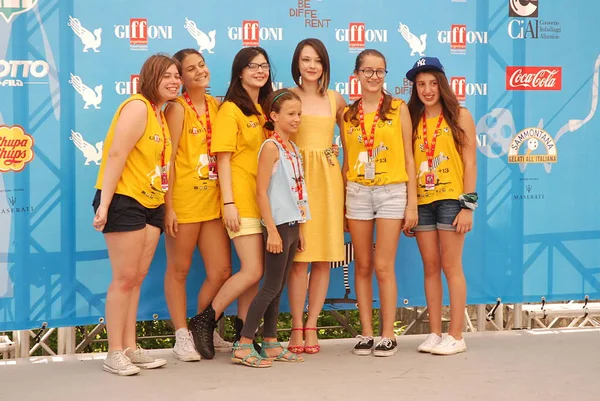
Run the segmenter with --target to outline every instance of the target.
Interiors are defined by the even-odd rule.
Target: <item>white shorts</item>
[[[372,186],[365,186],[348,180],[346,190],[346,218],[357,220],[371,220],[380,218],[389,219],[404,219],[407,202],[407,190],[406,183]]]

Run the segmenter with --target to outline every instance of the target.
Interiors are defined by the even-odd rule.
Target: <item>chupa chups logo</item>
[[[538,0],[508,0],[509,6],[509,17],[536,18],[538,17]]]
[[[512,141],[508,153],[508,163],[557,163],[557,150],[555,142],[548,132],[541,128],[531,127],[518,132]],[[524,153],[519,151],[524,143],[526,145],[526,149]]]
[[[467,44],[474,44],[479,43],[484,44],[488,44],[488,32],[484,31],[468,31],[466,24],[453,24],[450,31],[438,31],[438,41],[441,43],[450,43],[451,51],[452,54],[465,54],[466,52]]]
[[[18,15],[26,12],[34,8],[37,4],[39,0],[0,0],[0,14],[8,24]]]
[[[348,42],[350,51],[353,52],[359,52],[365,49],[365,44],[368,43],[379,42],[383,43],[387,42],[387,30],[383,29],[366,29],[365,23],[361,22],[350,22],[348,29],[336,29],[335,32],[336,41],[341,42]]]
[[[172,39],[172,26],[166,26],[148,25],[148,20],[145,18],[131,18],[129,25],[115,25],[114,32],[116,37],[120,39],[128,38],[130,43],[130,50],[148,50],[148,43],[149,39]]]
[[[0,128],[0,172],[5,172],[12,171],[17,172],[23,170],[26,164],[30,162],[34,157],[33,147],[34,143],[33,137],[25,132],[21,126],[16,125],[9,127],[3,124]]]
[[[562,90],[562,67],[549,67],[527,66],[506,66],[506,90]]]
[[[271,40],[278,41],[283,41],[283,28],[273,28],[261,27],[258,20],[244,20],[241,27],[228,27],[228,36],[230,40],[242,40],[242,45],[251,47],[254,46],[259,46],[261,40],[267,41]]]
[[[47,81],[35,81],[34,79],[41,79],[46,77],[50,70],[49,65],[46,61],[40,60],[4,60],[0,59],[0,86],[19,87],[23,86],[25,84],[32,84],[47,83]]]
[[[457,98],[458,102],[465,102],[467,95],[471,96],[478,95],[487,95],[487,83],[467,83],[466,78],[464,77],[450,77],[450,85]]]
[[[138,93],[139,85],[139,75],[135,74],[130,76],[130,81],[115,81],[115,92],[120,95],[133,95]]]

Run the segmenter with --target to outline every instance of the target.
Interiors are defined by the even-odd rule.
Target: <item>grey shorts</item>
[[[357,220],[371,220],[380,218],[391,219],[404,219],[405,211],[407,203],[407,192],[406,183],[400,183],[387,185],[369,186],[362,185],[354,182],[348,181],[346,189],[346,218]]]
[[[437,230],[452,231],[456,231],[456,226],[452,225],[456,217],[461,210],[460,202],[457,200],[440,200],[424,205],[418,205],[418,225],[411,230],[414,231],[433,231]]]

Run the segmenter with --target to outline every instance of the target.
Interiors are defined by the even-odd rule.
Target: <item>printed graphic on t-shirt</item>
[[[420,164],[417,173],[417,184],[421,189],[426,189],[426,177],[430,170],[433,174],[434,189],[424,191],[424,193],[419,193],[417,197],[424,198],[434,197],[441,193],[453,193],[454,189],[446,187],[452,186],[451,175],[451,164],[449,163],[450,157],[441,150],[432,160],[432,170],[429,169],[429,164],[426,158]],[[437,138],[444,140],[443,136],[452,136],[451,131],[449,127],[445,127],[437,130]],[[418,135],[417,140],[419,142],[419,152],[425,153],[422,135]],[[454,140],[451,138],[445,140]]]

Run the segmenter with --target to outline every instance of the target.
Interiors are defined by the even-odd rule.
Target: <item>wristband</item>
[[[468,209],[473,211],[477,208],[478,204],[477,202],[478,198],[478,197],[477,193],[469,193],[467,194],[461,194],[459,197],[460,207],[463,209]]]
[[[226,202],[222,205],[226,206],[229,205],[235,205],[235,203],[233,202]]]

